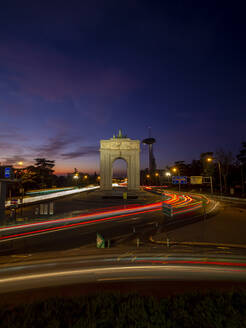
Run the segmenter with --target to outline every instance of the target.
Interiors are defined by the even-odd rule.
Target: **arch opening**
[[[124,158],[120,157],[116,157],[112,162],[112,183],[116,183],[127,184],[128,179],[127,168],[128,170],[128,165],[127,161]]]

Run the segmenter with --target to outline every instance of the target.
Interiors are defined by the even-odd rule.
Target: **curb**
[[[221,247],[232,248],[242,248],[246,249],[246,245],[242,244],[224,244],[220,243],[204,242],[187,242],[171,241],[167,239],[167,241],[154,240],[152,236],[150,236],[149,239],[149,241],[155,244],[168,245],[166,246],[173,245],[177,245],[196,246],[211,246],[219,248]]]

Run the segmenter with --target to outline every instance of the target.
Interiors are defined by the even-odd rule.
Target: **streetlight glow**
[[[158,177],[159,175],[158,171],[157,173],[156,171],[155,176]]]
[[[171,173],[170,172],[166,172],[165,175],[167,176],[171,176]]]
[[[146,178],[150,178],[150,175],[148,174],[147,173]]]
[[[213,159],[209,157],[205,160],[207,160],[207,162],[212,162],[213,160]]]

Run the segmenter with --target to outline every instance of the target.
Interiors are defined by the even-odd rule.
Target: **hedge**
[[[100,327],[104,328],[139,327],[143,328],[156,327],[180,328],[185,327],[189,328],[193,327],[198,328],[221,328],[246,327],[246,291],[240,290],[235,290],[228,292],[220,292],[212,291],[205,293],[193,293],[174,296],[158,299],[151,297],[141,296],[134,294],[122,295],[118,293],[105,293],[68,299],[69,298],[51,298],[47,300],[13,307],[1,306],[0,311],[0,327],[19,328],[47,328],[51,327],[60,328],[83,328]]]

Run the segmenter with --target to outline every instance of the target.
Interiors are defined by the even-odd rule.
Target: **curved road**
[[[161,256],[154,253],[148,255],[136,254],[134,257],[129,255],[121,258],[119,254],[106,254],[89,258],[63,259],[44,260],[37,262],[14,264],[8,266],[4,265],[0,265],[0,293],[5,293],[44,287],[57,286],[86,283],[97,283],[147,280],[152,281],[158,281],[162,280],[171,281],[206,281],[210,280],[217,281],[246,281],[246,262],[245,258],[241,258],[233,259],[227,256],[221,257],[196,256],[188,257],[183,255],[177,256],[163,255]]]
[[[111,245],[119,241],[136,238],[145,239],[147,233],[151,233],[163,225],[163,220],[166,220],[162,212],[162,202],[158,201],[149,204],[139,205],[118,206],[97,210],[87,214],[83,214],[67,218],[46,220],[0,228],[0,255],[6,255],[47,251],[66,249],[79,247],[90,244],[95,248],[96,232],[103,234],[107,244],[109,240]],[[216,206],[216,202],[210,200],[199,195],[185,195],[172,192],[165,192],[163,202],[172,206],[174,210],[174,216],[171,223],[176,222],[188,222],[191,218],[203,215],[203,204],[205,204],[206,211],[212,211]]]

